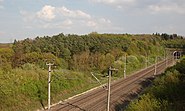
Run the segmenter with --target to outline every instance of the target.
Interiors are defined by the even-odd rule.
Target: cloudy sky
[[[11,42],[15,39],[34,38],[37,36],[51,35],[55,35],[60,33],[69,34],[87,34],[95,31],[99,33],[123,33],[140,34],[144,33],[151,34],[157,32],[161,33],[165,32],[170,34],[175,33],[180,35],[185,36],[185,0],[0,0],[0,43],[5,42]]]

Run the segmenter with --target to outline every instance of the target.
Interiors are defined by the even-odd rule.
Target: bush
[[[184,59],[179,63],[178,63],[174,66],[176,70],[180,72],[181,74],[185,74],[185,59]]]
[[[127,111],[184,111],[185,109],[185,105],[184,107],[185,101],[185,78],[184,71],[182,74],[181,72],[183,68],[184,67],[182,67],[185,61],[182,61],[176,65],[175,66],[170,68],[161,76],[155,79],[152,87],[150,87],[145,90],[145,94],[140,97],[139,99],[134,101],[128,106]]]
[[[166,101],[162,101],[157,99],[153,96],[148,93],[143,95],[142,95],[139,100],[136,100],[129,105],[126,111],[162,111],[160,110],[165,111],[169,111],[167,110],[168,102]]]

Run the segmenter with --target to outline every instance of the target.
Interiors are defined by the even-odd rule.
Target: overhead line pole
[[[167,67],[167,63],[166,54],[166,50],[164,50],[164,57],[165,63],[165,67]]]
[[[125,57],[124,66],[124,78],[126,78],[126,67],[127,57],[125,53]]]
[[[173,54],[173,66],[175,64],[176,56],[176,54],[174,54],[178,51],[174,51]]]
[[[112,70],[111,72],[111,68],[110,66],[108,73],[108,90],[107,94],[108,92],[107,99],[107,111],[109,111],[110,105],[110,86],[111,80],[111,76]]]
[[[154,76],[155,76],[157,72],[157,55],[155,58],[155,63]]]
[[[48,67],[48,111],[50,110],[50,106],[51,102],[50,97],[50,90],[51,76],[51,66],[55,64],[52,63],[46,63],[46,64]]]
[[[149,65],[149,56],[147,54],[147,68]]]
[[[108,71],[108,86],[107,99],[107,111],[111,110],[110,109],[110,91],[111,93],[110,89],[111,83],[111,79],[112,71],[117,71],[119,69],[112,68],[110,67]]]
[[[148,66],[148,62],[149,62],[148,58],[148,54],[146,54],[146,69]]]

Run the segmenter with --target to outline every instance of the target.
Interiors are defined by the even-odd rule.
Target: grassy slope
[[[2,70],[0,67],[0,101],[4,104],[0,104],[0,109],[3,111],[13,111],[11,110],[19,111],[34,110],[41,107],[46,105],[47,103],[47,69],[42,69],[34,65],[30,64],[26,64],[21,68],[17,68],[9,70]],[[52,73],[52,84],[51,89],[52,103],[58,102],[59,100],[63,100],[71,96],[79,93],[98,85],[96,81],[91,77],[90,73],[80,72],[71,71],[63,69],[59,69]],[[144,56],[138,56],[139,52],[139,49],[135,51],[136,48],[132,48],[131,50],[130,48],[130,54],[135,54],[133,55],[129,55],[128,57],[127,70],[127,74],[139,69],[145,67],[145,60]],[[117,77],[123,77],[123,64],[124,64],[122,59],[118,59],[115,63],[114,65],[120,68],[119,73],[118,71]],[[7,47],[11,45],[0,44],[1,48],[9,48]],[[155,61],[153,55],[150,55],[151,60],[150,61],[151,63]],[[103,78],[99,77],[102,81],[106,81]],[[156,47],[151,48],[155,48],[151,50],[155,50]],[[136,37],[132,39],[135,39],[139,37]],[[142,38],[142,37],[139,39],[143,39],[146,37]],[[137,48],[136,44],[135,45]]]
[[[0,84],[1,88],[0,89],[0,98],[1,102],[0,107],[1,111],[13,111],[11,110],[20,111],[33,110],[47,104],[47,70],[43,70],[33,65],[27,64],[23,69],[19,69],[19,68],[11,70],[12,71],[6,72],[0,70],[0,80],[1,78]],[[88,75],[83,73],[70,71],[66,70],[57,70],[59,71],[57,71],[53,73],[52,74],[51,95],[52,103],[65,99],[73,95],[77,94],[94,86],[98,84],[92,84],[92,82],[96,82]]]
[[[48,73],[46,69],[42,69],[34,65],[30,64],[26,64],[22,67],[24,68],[19,68],[13,69],[9,71],[4,71],[0,69],[0,80],[1,78],[0,84],[1,88],[0,89],[0,100],[1,100],[3,104],[0,104],[0,109],[3,111],[13,111],[11,110],[20,111],[32,110],[46,106],[47,106],[47,73]],[[53,72],[52,74],[51,93],[51,97],[52,103],[54,103],[85,91],[89,89],[99,85],[92,76],[88,73],[76,72],[64,69],[60,69]],[[106,79],[107,78],[101,78],[103,77],[99,76],[98,77],[101,81],[105,83]],[[123,77],[122,73],[118,74],[117,73],[117,77],[112,79],[120,78],[118,77]],[[140,67],[136,68],[135,69],[135,70],[139,68],[142,68]]]

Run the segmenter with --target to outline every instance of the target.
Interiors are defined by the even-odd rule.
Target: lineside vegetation
[[[132,102],[131,103],[126,110],[127,111],[184,111],[185,109],[185,67],[185,58],[180,62],[178,63],[174,66],[167,69],[165,73],[155,79],[153,84],[151,87],[147,88],[143,95],[140,96],[139,99],[135,100]]]
[[[66,35],[62,34],[51,36],[37,37],[34,39],[28,39],[17,41],[16,39],[13,44],[4,45],[4,44],[0,46],[0,110],[4,111],[28,111],[37,109],[46,106],[47,102],[47,69],[46,62],[54,62],[56,68],[52,66],[53,72],[52,71],[51,95],[51,99],[52,103],[58,102],[59,100],[63,100],[71,96],[79,93],[89,89],[98,85],[95,80],[91,77],[90,72],[94,72],[103,74],[97,77],[104,82],[106,78],[101,77],[106,75],[108,67],[113,66],[119,69],[118,73],[117,73],[115,78],[123,77],[124,61],[124,55],[127,54],[127,74],[145,67],[154,63],[155,59],[155,56],[159,56],[159,60],[164,58],[164,51],[166,44],[168,40],[161,35],[156,34],[150,35],[141,35],[119,34],[101,34],[93,33],[86,35]],[[169,40],[180,40],[184,41],[182,37],[175,36],[175,38],[169,38]],[[178,47],[184,46],[185,42],[183,42],[184,44]]]

